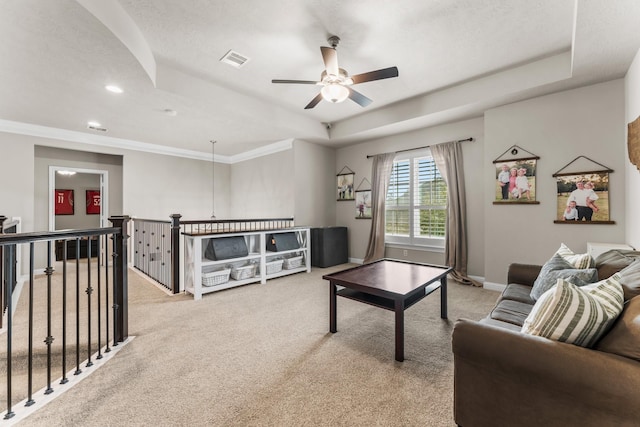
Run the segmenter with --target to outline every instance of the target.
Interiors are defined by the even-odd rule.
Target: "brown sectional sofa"
[[[455,367],[454,374],[454,410],[455,422],[462,427],[539,426],[598,426],[640,426],[640,294],[640,282],[636,290],[625,288],[625,308],[611,329],[592,349],[586,348],[520,332],[523,323],[536,302],[528,296],[542,266],[519,264],[511,264],[508,273],[508,285],[487,317],[478,322],[463,319],[456,322],[452,340]],[[626,266],[614,263],[599,262],[600,256],[596,262],[599,279],[606,278]],[[637,251],[625,255],[640,256]]]

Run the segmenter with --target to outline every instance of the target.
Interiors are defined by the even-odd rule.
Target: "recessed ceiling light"
[[[106,88],[105,89],[113,93],[115,93],[119,94],[123,93],[123,89],[115,85],[108,85],[104,87]]]

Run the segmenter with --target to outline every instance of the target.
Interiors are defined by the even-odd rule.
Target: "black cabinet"
[[[71,260],[76,258],[77,247],[76,240],[66,240],[67,246],[67,259]],[[59,261],[64,258],[64,245],[65,241],[60,240],[55,242],[55,250],[56,260]],[[81,239],[79,243],[80,243],[80,258],[87,258],[87,250],[89,241],[85,239]],[[91,246],[91,256],[92,258],[97,256],[97,245],[98,241],[92,238],[90,248]]]
[[[323,268],[336,265],[343,264],[348,262],[348,242],[347,227],[324,227],[320,228],[311,228],[311,258],[312,266]]]

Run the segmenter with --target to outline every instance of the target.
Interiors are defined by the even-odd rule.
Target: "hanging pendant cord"
[[[216,219],[215,212],[215,145],[217,141],[213,140],[211,140],[212,146],[212,212],[211,219]]]

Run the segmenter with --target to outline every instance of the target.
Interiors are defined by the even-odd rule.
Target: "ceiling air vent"
[[[239,53],[232,50],[230,50],[219,60],[222,62],[230,65],[236,68],[240,68],[248,62],[249,58]]]

